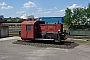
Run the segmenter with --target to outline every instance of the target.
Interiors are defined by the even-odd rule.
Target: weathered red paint
[[[39,26],[41,27],[39,28],[41,31],[42,32],[51,32],[58,33],[58,30],[61,30],[61,32],[63,28],[61,28],[61,24],[40,24]]]
[[[60,31],[61,29],[61,24],[40,24],[39,27],[41,28],[38,28],[42,31],[40,32],[53,32],[57,33],[59,29]]]
[[[58,29],[59,30],[62,32],[63,29],[62,24],[38,24],[39,21],[35,21],[37,20],[33,21],[25,21],[21,23],[21,38],[26,39],[30,39],[34,40],[34,38],[36,38],[38,34],[38,32],[49,32],[58,33]],[[26,29],[27,27],[25,26],[30,25],[31,28],[28,32]]]
[[[34,25],[36,21],[25,21],[21,23],[21,38],[26,39],[34,39]],[[27,31],[26,29],[26,25],[30,25],[31,26],[31,30]]]

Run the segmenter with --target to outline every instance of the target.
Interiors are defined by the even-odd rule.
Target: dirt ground
[[[53,48],[47,47],[49,48],[39,47],[24,45],[12,44],[12,42],[18,40],[16,39],[20,39],[20,37],[10,37],[8,38],[0,39],[0,60],[90,60],[90,43],[85,43],[81,44],[73,49],[65,49],[57,48]]]

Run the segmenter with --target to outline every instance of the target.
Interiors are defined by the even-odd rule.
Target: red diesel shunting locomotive
[[[66,32],[63,32],[63,24],[58,23],[50,24],[44,22],[46,21],[31,20],[33,21],[23,21],[21,24],[21,31],[20,35],[22,40],[52,40],[56,42],[56,41],[59,42],[62,40],[63,40],[67,39],[65,38]]]

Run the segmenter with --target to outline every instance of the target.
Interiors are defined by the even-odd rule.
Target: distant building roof
[[[64,23],[64,17],[39,17],[38,20],[40,20],[50,23],[58,23],[56,22]]]
[[[4,16],[2,15],[0,15],[0,17],[3,21],[4,20]]]
[[[34,25],[34,24],[37,20],[33,21],[25,21],[20,24],[29,24]]]

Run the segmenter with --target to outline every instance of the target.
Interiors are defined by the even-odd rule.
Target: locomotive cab
[[[34,27],[33,26],[34,22],[30,21],[25,21],[21,23],[21,39],[32,39],[33,41],[34,37],[34,33],[33,29]]]

